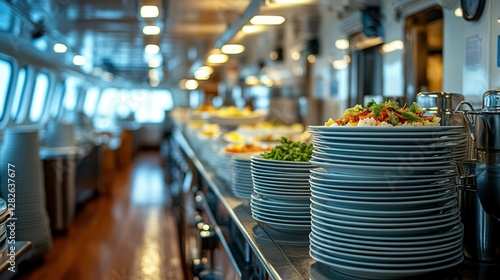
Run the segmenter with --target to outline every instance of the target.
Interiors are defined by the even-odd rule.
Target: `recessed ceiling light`
[[[228,56],[225,54],[217,53],[213,53],[215,54],[210,54],[207,59],[208,63],[215,64],[219,64],[224,63],[228,61]]]
[[[252,34],[262,32],[265,30],[265,27],[257,25],[246,25],[242,27],[242,31],[247,34]]]
[[[145,53],[148,54],[155,54],[159,53],[160,49],[161,48],[157,45],[153,44],[149,44],[145,46]]]
[[[190,79],[188,80],[186,80],[185,84],[185,88],[189,90],[194,90],[198,88],[198,82],[196,80]]]
[[[59,53],[64,53],[68,50],[67,46],[61,43],[57,43],[55,44],[54,44],[53,48],[54,52]]]
[[[335,41],[335,47],[338,49],[344,50],[349,48],[349,41],[346,39],[339,39]]]
[[[143,34],[148,35],[156,35],[160,34],[161,30],[159,26],[149,25],[145,26],[144,26],[142,30]]]
[[[242,53],[245,49],[246,48],[242,45],[238,44],[227,44],[221,47],[221,51],[226,54],[238,54]]]
[[[154,18],[159,16],[159,10],[157,6],[149,5],[145,5],[141,7],[140,12],[141,17],[146,18]]]
[[[86,58],[83,56],[79,55],[75,55],[73,58],[73,64],[79,66],[81,66],[85,64],[86,62]]]
[[[162,61],[161,57],[158,57],[156,56],[149,59],[148,63],[148,67],[152,68],[156,68],[161,66],[162,62]]]
[[[256,16],[254,16],[250,21],[250,23],[257,25],[278,25],[282,24],[285,20],[286,19],[282,16],[261,15],[260,15]]]

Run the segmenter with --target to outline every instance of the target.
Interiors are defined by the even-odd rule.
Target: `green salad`
[[[284,137],[280,139],[281,144],[273,148],[268,152],[262,153],[261,156],[265,159],[278,160],[300,162],[307,162],[311,159],[313,147],[313,145],[303,142],[297,141],[293,141]]]

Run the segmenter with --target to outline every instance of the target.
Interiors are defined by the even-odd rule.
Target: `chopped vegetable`
[[[424,117],[425,110],[424,110],[415,102],[408,108],[404,106],[400,107],[395,103],[391,101],[387,101],[381,104],[377,104],[374,100],[370,100],[364,109],[360,104],[346,110],[341,118],[335,120],[329,119],[325,124],[325,126],[397,126],[434,126],[439,125],[440,118],[434,116]]]
[[[293,141],[284,137],[280,139],[281,144],[273,148],[268,152],[261,154],[264,159],[281,160],[285,161],[306,162],[310,160],[312,155],[313,145],[303,142],[297,141]]]

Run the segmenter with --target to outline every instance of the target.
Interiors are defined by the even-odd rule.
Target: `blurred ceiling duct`
[[[237,32],[241,30],[243,26],[247,24],[250,20],[253,17],[259,13],[261,5],[263,5],[265,1],[263,0],[252,0],[248,6],[243,14],[238,16],[229,26],[216,42],[214,48],[219,49],[228,42],[235,36]]]

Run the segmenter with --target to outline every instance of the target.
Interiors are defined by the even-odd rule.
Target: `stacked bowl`
[[[6,225],[9,220],[10,220],[13,209],[11,209],[7,208],[7,204],[4,200],[0,198],[0,255],[1,255],[7,250],[8,246],[7,233],[7,229]]]
[[[357,277],[376,279],[393,279],[419,275],[455,266],[463,260],[462,251],[463,227],[461,223],[456,193],[453,183],[456,175],[453,152],[459,140],[462,127],[439,126],[403,127],[365,127],[311,126],[310,131],[313,137],[313,152],[311,163],[319,167],[311,171],[310,182],[312,195],[311,200],[312,231],[310,237],[310,255],[317,261],[327,265],[338,272]]]
[[[265,159],[259,155],[253,155],[251,158],[251,173],[253,181],[253,193],[251,199],[251,211],[254,219],[272,229],[285,233],[309,233],[311,228],[310,202],[311,192],[309,182],[310,169],[314,167],[308,162],[301,162],[285,161]]]

